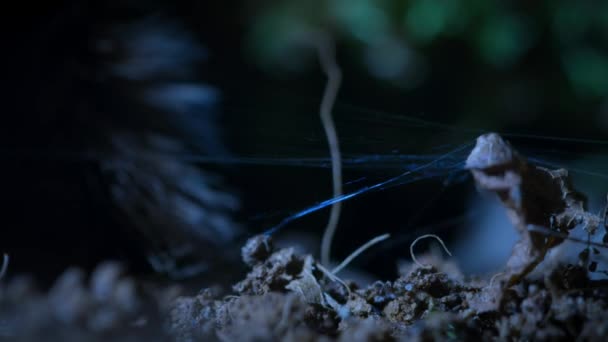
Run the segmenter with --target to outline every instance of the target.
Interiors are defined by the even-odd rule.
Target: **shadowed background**
[[[220,229],[240,232],[222,241],[205,220],[191,226],[203,245],[219,249],[210,255],[197,255],[194,259],[238,258],[239,242],[251,234],[264,231],[300,210],[331,197],[331,179],[326,142],[317,112],[325,80],[317,62],[314,37],[320,32],[333,37],[344,78],[335,109],[336,124],[345,160],[345,178],[347,192],[373,185],[472,141],[481,130],[517,133],[506,137],[527,156],[600,174],[574,173],[576,183],[591,191],[595,210],[601,208],[606,175],[605,142],[564,141],[538,138],[544,136],[603,140],[608,126],[608,24],[608,6],[602,1],[575,3],[568,1],[508,2],[416,0],[408,1],[335,0],[328,1],[292,1],[174,2],[105,2],[101,4],[71,2],[20,9],[8,14],[22,19],[8,30],[6,91],[2,178],[4,220],[0,248],[12,255],[11,273],[33,272],[49,280],[71,263],[90,267],[107,258],[125,260],[135,272],[152,273],[147,259],[192,238],[180,233],[186,213],[150,219],[148,214],[126,214],[125,203],[117,200],[111,184],[125,184],[104,178],[102,165],[117,155],[130,160],[111,146],[116,132],[129,133],[138,143],[159,132],[188,147],[177,153],[166,145],[144,144],[146,150],[165,151],[172,160],[143,164],[140,169],[171,184],[184,180],[188,192],[196,192],[201,183],[185,181],[184,174],[157,171],[171,162],[204,175],[223,175],[219,188],[241,199],[239,209],[224,215],[239,224],[219,224]],[[338,260],[374,236],[390,231],[394,238],[357,260],[356,266],[386,276],[395,272],[396,258],[407,258],[407,246],[418,234],[434,232],[451,240],[479,238],[476,246],[505,241],[496,234],[474,231],[504,221],[499,212],[473,204],[474,186],[457,167],[466,156],[466,149],[445,164],[438,163],[412,176],[429,178],[364,195],[346,202],[333,254]],[[277,238],[300,232],[295,239],[319,239],[329,212],[325,210],[289,224]],[[142,50],[132,28],[137,23],[142,37],[158,37]],[[468,258],[464,247],[459,257],[468,264],[479,257]],[[481,266],[470,271],[490,271],[493,265]],[[222,272],[237,272],[231,262]],[[196,210],[214,207],[204,201]],[[168,87],[177,81],[190,87]]]

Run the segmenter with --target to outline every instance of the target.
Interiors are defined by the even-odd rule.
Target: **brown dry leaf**
[[[465,167],[470,170],[479,189],[496,193],[507,210],[509,218],[520,235],[520,239],[513,248],[512,254],[507,263],[507,268],[502,277],[502,288],[508,287],[518,282],[535,268],[544,258],[549,249],[561,243],[571,229],[580,224],[584,224],[588,232],[594,232],[599,224],[599,217],[585,211],[586,201],[585,197],[573,189],[567,171],[563,169],[551,170],[530,164],[496,133],[490,133],[478,137],[476,145],[467,159]],[[552,235],[530,227],[542,227]]]

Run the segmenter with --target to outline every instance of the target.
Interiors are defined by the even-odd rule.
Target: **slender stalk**
[[[339,143],[335,127],[332,116],[332,111],[340,86],[342,77],[342,73],[335,56],[335,45],[332,39],[327,36],[320,36],[318,42],[318,54],[321,67],[327,77],[327,81],[320,107],[320,116],[326,135],[330,152],[332,164],[332,170],[333,192],[334,197],[338,197],[342,195],[342,172],[341,157]],[[321,262],[325,265],[329,265],[331,257],[331,246],[339,221],[342,206],[341,202],[337,202],[332,205],[329,220],[323,235],[321,247]]]

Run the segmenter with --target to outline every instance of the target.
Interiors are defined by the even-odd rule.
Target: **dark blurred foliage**
[[[439,0],[392,1],[388,0],[184,1],[71,2],[37,5],[5,13],[20,20],[10,26],[4,52],[9,56],[5,80],[7,132],[1,136],[8,166],[3,168],[5,220],[3,232],[13,237],[9,252],[17,245],[29,256],[13,258],[15,271],[44,268],[54,275],[69,262],[90,266],[105,258],[116,257],[145,266],[140,249],[132,247],[141,239],[128,223],[114,217],[106,183],[96,181],[99,164],[83,160],[59,160],[51,156],[62,148],[107,146],[107,131],[162,132],[193,146],[200,170],[216,169],[221,161],[241,161],[221,170],[230,185],[238,190],[243,206],[238,218],[252,232],[263,231],[306,206],[331,197],[331,178],[327,160],[312,167],[289,166],[286,158],[327,158],[327,147],[317,112],[325,80],[317,61],[315,46],[318,35],[330,36],[336,41],[337,59],[345,74],[335,113],[339,137],[345,154],[366,161],[345,170],[345,181],[366,179],[346,187],[349,191],[399,174],[405,170],[392,155],[434,155],[471,142],[479,131],[495,130],[526,135],[604,139],[608,124],[608,2]],[[128,43],[128,36],[117,34],[124,25],[151,17],[177,22],[189,39],[205,47],[204,63],[197,69],[189,69],[188,53],[165,56],[181,79],[204,83],[215,88],[222,101],[217,105],[219,129],[205,123],[177,122],[172,115],[148,116],[147,105],[162,113],[172,111],[141,100],[142,93],[167,80],[164,74],[143,82],[129,80],[129,75],[108,77],[109,67],[125,56],[102,53],[108,35]],[[346,203],[334,254],[339,259],[372,236],[388,231],[398,235],[393,244],[359,261],[363,269],[379,263],[387,265],[380,272],[392,272],[394,256],[404,256],[408,244],[419,232],[415,228],[463,215],[473,185],[457,181],[460,174],[446,172],[444,176],[370,194]],[[531,155],[561,164],[582,161],[585,169],[605,174],[604,144],[547,140],[513,135],[510,140]],[[296,222],[280,234],[301,230],[320,237],[327,213],[321,212]],[[597,188],[605,186],[605,178],[581,176]],[[265,165],[258,160],[243,166],[244,157],[271,158]],[[231,156],[209,152],[224,144]],[[152,50],[145,58],[148,62],[164,52]],[[411,117],[443,124],[422,124]],[[447,226],[457,236],[459,224]],[[187,96],[174,87],[176,98]],[[387,156],[391,162],[376,162]],[[48,253],[57,256],[45,262]]]
[[[345,93],[342,99],[348,101],[351,89],[368,89],[371,95],[358,98],[390,112],[416,114],[423,112],[427,118],[441,115],[450,121],[490,128],[508,125],[532,126],[537,134],[541,128],[556,133],[555,128],[586,131],[604,110],[608,66],[606,44],[608,30],[607,5],[604,1],[577,2],[563,1],[528,2],[524,1],[490,2],[481,1],[337,1],[270,1],[251,19],[253,28],[247,35],[248,50],[256,63],[276,75],[284,75],[289,71],[309,72],[316,62],[311,40],[316,31],[330,32],[338,42],[341,62],[346,70]],[[576,126],[559,125],[555,120],[569,120]],[[376,103],[372,97],[384,93],[385,97]],[[393,103],[400,103],[398,110]],[[579,120],[583,114],[587,120]]]

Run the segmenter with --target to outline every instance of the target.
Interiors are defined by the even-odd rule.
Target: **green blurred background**
[[[423,0],[411,1],[332,0],[328,1],[256,1],[247,14],[247,29],[244,50],[261,69],[277,78],[296,77],[291,73],[310,72],[316,65],[313,36],[319,31],[333,36],[338,43],[339,60],[345,69],[346,83],[356,83],[356,87],[368,87],[374,93],[398,93],[403,102],[402,112],[409,111],[406,98],[413,93],[444,102],[451,101],[451,116],[467,117],[460,120],[480,125],[529,124],[534,121],[545,121],[541,126],[554,126],[554,120],[568,120],[577,128],[600,119],[608,87],[608,63],[606,47],[608,36],[608,3],[604,1],[573,2],[569,1],[457,1]]]

